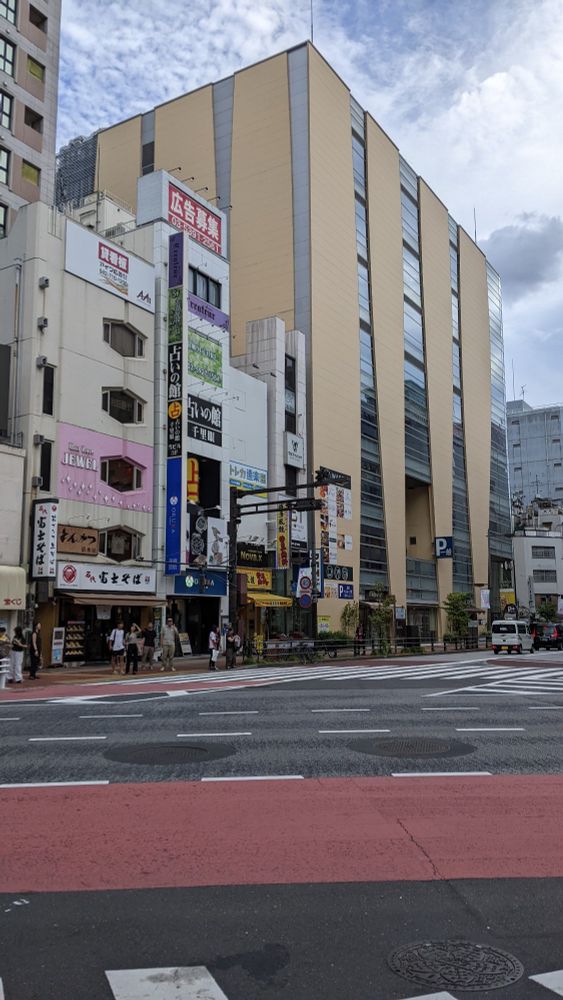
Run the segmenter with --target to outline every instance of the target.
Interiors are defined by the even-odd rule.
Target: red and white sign
[[[69,561],[58,561],[57,574],[57,588],[63,590],[91,590],[107,592],[144,593],[154,593],[156,586],[156,571],[152,568],[140,568],[136,566],[120,566],[97,563],[77,562]]]
[[[169,184],[168,195],[168,221],[177,228],[186,232],[193,238],[219,255],[222,251],[222,221],[220,217],[203,206],[172,184]]]
[[[32,521],[33,527],[33,536],[31,558],[31,579],[54,579],[56,575],[57,549],[58,499],[42,501],[35,501],[33,507]]]
[[[67,220],[66,229],[65,270],[150,312],[154,312],[155,287],[154,266],[126,251],[120,246],[99,238],[98,235],[80,225]]]

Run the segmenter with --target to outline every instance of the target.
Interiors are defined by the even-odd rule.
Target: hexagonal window
[[[116,458],[102,458],[100,464],[100,473],[101,479],[105,482],[113,489],[119,492],[129,492],[141,489],[143,481],[143,470],[127,459],[122,457]]]
[[[141,558],[142,542],[142,536],[138,533],[130,530],[124,527],[119,526],[100,532],[100,552],[115,561],[119,562]]]

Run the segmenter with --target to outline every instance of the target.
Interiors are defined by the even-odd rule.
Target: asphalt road
[[[432,675],[428,661],[408,668],[352,669],[262,672],[96,689],[75,689],[72,698],[50,696],[39,702],[3,698],[0,703],[0,975],[6,1000],[170,1000],[263,1000],[396,1000],[468,996],[506,1000],[537,1000],[563,994],[563,977],[541,984],[529,978],[563,971],[563,654],[526,658],[454,658]],[[479,968],[446,952],[459,939],[504,951],[521,963],[519,977],[502,989],[479,988]],[[427,941],[445,948],[441,980],[402,978],[390,956],[399,948]],[[211,985],[200,990],[153,975],[150,988],[110,985],[107,971],[180,969],[204,966]],[[454,982],[464,964],[464,988]],[[454,967],[446,990],[443,969]]]

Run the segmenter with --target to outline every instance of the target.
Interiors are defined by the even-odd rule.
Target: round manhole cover
[[[374,739],[361,739],[350,744],[352,749],[369,754],[399,758],[459,756],[473,752],[475,747],[467,743],[457,740],[422,738],[378,738]]]
[[[513,956],[501,949],[487,945],[483,945],[461,940],[426,941],[408,945],[398,949],[389,956],[388,963],[394,973],[420,986],[470,992],[485,991],[499,989],[515,983],[522,977],[524,971],[521,963]]]
[[[123,745],[109,749],[103,754],[107,759],[118,762],[139,765],[175,765],[204,763],[233,755],[235,751],[233,747],[227,744],[204,743],[206,745],[197,745],[182,743],[147,743]]]

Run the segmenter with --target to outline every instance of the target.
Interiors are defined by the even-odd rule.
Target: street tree
[[[379,651],[383,655],[387,655],[390,650],[390,633],[393,620],[394,606],[394,598],[388,594],[382,584],[378,584],[375,589],[375,599],[373,602],[375,606],[371,610],[369,618],[371,629],[377,638]]]
[[[469,620],[469,608],[472,598],[470,593],[463,593],[453,592],[448,594],[444,601],[443,606],[447,616],[448,628],[451,635],[457,638],[467,635]]]
[[[347,602],[342,611],[340,619],[342,628],[348,638],[354,633],[359,621],[359,602],[350,601],[352,602]]]

